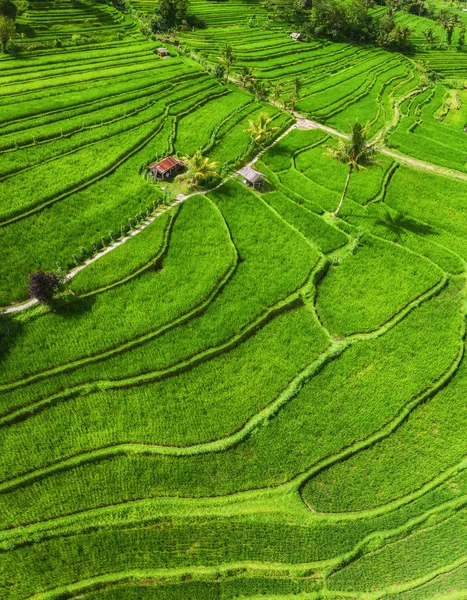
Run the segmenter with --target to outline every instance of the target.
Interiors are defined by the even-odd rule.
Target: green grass
[[[105,3],[33,1],[21,6],[17,22],[21,53],[0,56],[0,265],[0,306],[26,298],[28,275],[32,270],[81,267],[55,303],[0,315],[0,594],[1,600],[101,599],[306,600],[412,600],[463,597],[465,585],[467,474],[465,448],[467,374],[465,357],[466,183],[435,170],[437,165],[465,171],[464,88],[467,66],[462,51],[424,48],[423,30],[435,22],[397,11],[396,19],[414,28],[415,46],[411,57],[365,45],[310,38],[301,44],[290,39],[288,26],[274,21],[260,0],[190,0],[190,12],[205,21],[206,28],[181,28],[176,37],[145,39],[133,14]],[[353,174],[339,218],[333,218],[349,169],[328,156],[337,140],[330,131],[299,121],[283,109],[209,73],[228,41],[237,56],[231,75],[248,65],[269,85],[284,84],[286,99],[297,76],[303,82],[296,110],[344,133],[355,120],[370,124],[370,138],[436,166],[430,171],[407,167],[378,152],[378,164]],[[191,155],[198,149],[218,163],[222,180],[171,208],[176,195],[189,186],[170,179],[154,183],[146,167],[167,154]],[[264,111],[284,137],[260,153],[245,129]],[[234,172],[252,159],[267,178],[260,190],[249,189]],[[131,7],[151,17],[158,2],[132,0]],[[439,71],[437,82],[429,82],[416,61]],[[160,59],[154,49],[167,45],[171,58]]]
[[[160,268],[163,257],[168,248],[170,234],[178,209],[176,208],[162,213],[147,227],[127,242],[125,246],[118,247],[102,257],[96,262],[92,263],[74,277],[70,287],[73,292],[79,296],[85,295],[125,281],[130,277],[141,273],[144,268]]]
[[[317,312],[324,326],[333,334],[344,335],[375,330],[405,306],[432,287],[440,280],[442,273],[438,267],[424,259],[397,246],[378,239],[368,237],[357,242],[355,248],[343,258],[342,262],[330,267],[330,271],[318,289]]]

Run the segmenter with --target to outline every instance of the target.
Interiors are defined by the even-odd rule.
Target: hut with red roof
[[[169,156],[154,164],[148,167],[153,175],[154,179],[161,179],[168,178],[172,174],[180,169],[182,165],[181,161],[172,156]]]

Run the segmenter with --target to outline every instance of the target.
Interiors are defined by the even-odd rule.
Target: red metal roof
[[[163,174],[180,165],[182,163],[174,157],[170,156],[165,158],[157,163],[148,167],[152,171],[156,171],[159,173]]]

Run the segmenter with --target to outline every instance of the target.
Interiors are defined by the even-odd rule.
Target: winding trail
[[[66,281],[70,280],[77,274],[91,264],[97,261],[104,256],[117,248],[143,231],[163,213],[172,208],[179,205],[188,199],[198,195],[205,195],[218,189],[228,181],[237,175],[237,171],[222,179],[215,187],[208,189],[196,191],[189,194],[179,194],[176,198],[170,205],[163,207],[159,206],[150,217],[149,217],[140,225],[125,236],[111,244],[69,272],[66,277]],[[37,299],[31,299],[25,302],[15,303],[7,307],[0,308],[0,315],[5,314],[12,314],[30,308],[40,303]],[[288,129],[275,139],[266,147],[260,150],[254,158],[247,164],[252,165],[268,150],[281,140],[293,130],[298,127],[294,122]]]
[[[124,237],[110,245],[80,265],[70,271],[67,275],[67,282],[89,265],[95,262],[142,231],[152,223],[160,214],[192,197],[209,193],[217,189],[229,180],[236,176],[238,172],[234,172],[226,177],[217,185],[213,188],[193,192],[189,194],[179,194],[169,206],[158,209],[137,228]],[[336,129],[307,118],[294,110],[292,114],[297,121],[266,147],[260,150],[247,165],[252,166],[259,160],[261,156],[295,129],[306,130],[318,129],[332,136],[347,140],[349,136]],[[406,156],[383,146],[375,145],[379,152],[413,168],[455,179],[467,181],[467,174]],[[31,299],[25,302],[17,303],[0,309],[0,315],[18,312],[39,304],[36,299]],[[395,103],[395,115],[394,119],[399,118],[398,105],[409,97],[424,90],[414,90]],[[240,86],[238,81],[230,77],[230,81]],[[270,101],[273,105],[281,108],[279,103]],[[375,143],[383,133],[381,132],[375,137]]]

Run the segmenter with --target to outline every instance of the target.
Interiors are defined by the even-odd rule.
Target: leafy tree
[[[311,0],[266,0],[264,4],[270,14],[277,19],[291,23],[295,23],[302,24],[306,17],[306,10],[310,8]]]
[[[366,138],[369,127],[369,123],[364,126],[357,122],[351,128],[350,139],[340,140],[338,146],[328,148],[328,155],[340,162],[348,165],[348,172],[343,192],[337,208],[333,214],[337,216],[340,211],[347,193],[351,175],[354,170],[362,170],[369,166],[377,164],[374,147],[366,142]]]
[[[152,24],[153,31],[166,31],[174,28],[181,24],[187,18],[188,6],[188,0],[161,0],[155,11],[155,18]]]
[[[396,25],[389,34],[387,47],[390,49],[401,50],[409,48],[410,44],[410,37],[412,33],[411,27]]]
[[[0,0],[0,15],[10,18],[14,21],[16,18],[18,10],[16,4],[13,3],[12,0]]]
[[[191,185],[196,188],[200,182],[211,177],[215,177],[217,174],[218,163],[209,159],[208,157],[203,157],[201,150],[198,149],[192,157],[185,157],[183,160],[188,169],[187,178]]]
[[[256,73],[251,67],[245,66],[243,66],[239,74],[239,80],[243,87],[246,88],[248,87],[255,81],[256,77]]]
[[[254,143],[259,145],[263,142],[270,136],[279,129],[276,127],[272,127],[271,124],[273,120],[268,113],[264,112],[258,116],[257,121],[249,120],[249,126],[244,132],[249,133]]]
[[[454,25],[452,21],[449,21],[446,31],[446,42],[448,46],[450,46],[452,42],[453,33],[454,29]]]
[[[45,272],[40,270],[31,274],[29,278],[29,293],[32,298],[36,298],[39,302],[50,303],[60,287],[60,278],[55,272]]]
[[[247,26],[250,28],[254,28],[257,24],[256,15],[252,15],[248,18],[247,22]]]
[[[16,29],[14,21],[10,18],[4,15],[0,15],[0,41],[3,53],[5,53],[7,49],[8,42],[12,39],[15,33]]]
[[[228,42],[222,52],[222,54],[219,59],[225,67],[225,71],[227,79],[229,79],[230,71],[232,67],[236,61],[237,57],[233,50],[233,46]]]

